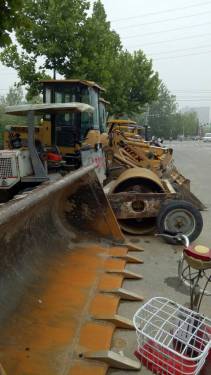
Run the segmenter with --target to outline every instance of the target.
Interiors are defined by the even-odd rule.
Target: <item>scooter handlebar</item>
[[[175,234],[159,233],[157,234],[155,234],[155,236],[159,236],[163,238],[176,240],[178,243],[182,243],[185,247],[189,247],[190,243],[189,238],[185,235],[181,233]]]

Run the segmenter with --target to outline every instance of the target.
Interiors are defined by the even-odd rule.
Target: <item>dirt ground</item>
[[[189,290],[179,283],[177,275],[178,260],[181,254],[181,248],[177,246],[168,245],[161,240],[152,236],[145,236],[140,239],[139,243],[143,246],[145,251],[142,253],[133,253],[144,260],[144,264],[134,265],[128,265],[127,268],[143,275],[143,280],[125,281],[124,288],[143,295],[145,302],[152,297],[161,296],[169,298],[181,304],[188,304],[189,300]],[[174,158],[177,166],[185,176],[191,179],[191,186],[192,190],[203,202],[207,206],[208,210],[203,212],[204,227],[202,233],[196,242],[205,245],[211,246],[211,172],[211,144],[207,144],[200,141],[184,141],[182,142],[172,142],[171,147],[174,147]],[[120,330],[116,330],[113,340],[113,350],[134,359],[133,354],[136,347],[136,338],[135,331]],[[140,306],[140,302],[120,303],[119,314],[132,319],[135,312]],[[205,297],[200,311],[211,318],[211,297]],[[134,374],[149,375],[151,372],[143,368],[139,371],[130,371],[130,375]],[[126,371],[110,370],[108,374],[117,375],[123,375]]]

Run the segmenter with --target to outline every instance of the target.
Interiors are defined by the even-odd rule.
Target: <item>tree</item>
[[[1,59],[4,64],[17,70],[19,76],[22,84],[27,85],[30,89],[30,96],[37,95],[39,87],[35,84],[42,78],[49,78],[46,69],[53,69],[57,71],[62,75],[66,75],[68,66],[68,74],[74,75],[75,69],[79,64],[81,57],[81,46],[83,26],[86,18],[86,11],[89,5],[88,1],[84,0],[63,0],[62,2],[55,0],[25,0],[23,6],[23,13],[28,20],[28,27],[20,26],[16,33],[16,38],[17,42],[5,49],[1,55]]]
[[[142,116],[138,115],[136,116],[136,120],[143,124],[147,122],[151,129],[151,134],[158,137],[169,138],[169,137],[176,138],[180,135],[189,136],[193,136],[197,135],[198,131],[198,118],[195,112],[182,113],[177,110],[176,96],[172,95],[163,83],[161,83],[159,88],[159,92],[158,99],[149,106],[147,111]]]
[[[37,95],[39,88],[38,81],[42,78],[48,78],[48,69],[55,70],[66,78],[77,78],[93,80],[105,87],[107,91],[107,99],[113,103],[110,109],[112,113],[124,112],[129,114],[139,111],[143,104],[156,99],[158,92],[159,81],[158,74],[153,72],[152,61],[148,60],[141,50],[131,54],[127,51],[123,51],[119,35],[111,29],[110,22],[108,22],[105,10],[101,0],[97,0],[94,4],[91,16],[86,13],[89,7],[89,2],[85,0],[64,0],[60,3],[56,0],[25,0],[23,11],[29,22],[30,28],[22,27],[16,32],[17,43],[6,48],[0,56],[3,63],[8,66],[16,69],[23,85],[28,85],[29,97]]]
[[[132,54],[127,51],[120,54],[116,59],[113,68],[113,74],[108,87],[108,99],[112,102],[110,110],[111,114],[121,114],[134,115],[132,114],[143,112],[144,103],[150,103],[157,98],[160,81],[157,73],[154,72],[152,66],[152,61],[147,59],[144,53],[140,50]]]
[[[172,95],[163,83],[161,83],[159,88],[159,92],[158,99],[149,107],[149,111],[146,115],[148,118],[148,124],[151,128],[151,133],[156,136],[161,137],[167,138],[173,136],[174,121],[174,117],[176,114],[177,105],[176,102],[176,97]]]
[[[24,97],[23,90],[21,86],[14,86],[16,85],[9,87],[9,91],[6,95],[6,96],[1,98],[1,102],[8,106],[16,105],[25,103],[24,102]]]
[[[175,118],[173,131],[173,135],[175,138],[179,135],[188,136],[195,136],[198,134],[198,130],[199,122],[197,114],[194,112],[188,112],[186,113],[178,113],[176,118]]]
[[[23,91],[21,87],[13,86],[9,88],[9,91],[6,96],[1,96],[0,99],[0,131],[1,133],[4,129],[6,125],[25,124],[25,120],[22,117],[9,115],[5,114],[5,107],[8,106],[22,104],[26,101],[24,101],[24,96]]]
[[[4,47],[9,44],[11,43],[11,39],[10,34],[13,30],[15,30],[19,27],[24,23],[26,26],[26,20],[24,16],[21,11],[23,5],[23,1],[21,0],[2,0],[0,4],[0,47]]]
[[[82,45],[81,61],[75,69],[75,74],[83,78],[93,80],[101,84],[107,88],[112,78],[114,62],[122,49],[121,43],[119,35],[115,31],[111,30],[110,22],[108,22],[106,13],[102,1],[98,0],[94,3],[92,15],[86,19],[84,26],[84,30],[81,41]],[[67,67],[66,77],[71,76],[71,72],[69,72]]]

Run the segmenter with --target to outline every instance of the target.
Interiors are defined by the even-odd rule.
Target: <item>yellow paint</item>
[[[39,140],[43,145],[47,146],[51,146],[51,123],[48,121],[41,121],[40,125],[36,126],[35,127],[35,139]],[[28,126],[22,125],[14,125],[16,126],[11,126],[10,129],[5,129],[4,134],[4,149],[9,149],[11,148],[10,144],[9,135],[10,132],[14,132],[20,134],[20,136],[21,140],[26,141],[28,138]]]
[[[197,247],[196,245],[194,249],[197,253],[201,254],[205,254],[209,252],[210,250],[208,247],[200,245],[197,245]]]
[[[34,286],[29,286],[20,304],[1,328],[0,347],[2,364],[5,368],[6,373],[18,375],[57,375],[65,373],[72,374],[92,374],[93,366],[88,365],[83,373],[83,363],[79,364],[74,360],[80,360],[75,353],[93,350],[109,350],[114,330],[114,325],[90,321],[90,314],[105,314],[117,313],[119,299],[112,296],[101,295],[98,290],[98,286],[116,287],[121,286],[122,277],[106,274],[108,264],[109,248],[102,247],[95,244],[91,244],[81,248],[77,247],[51,258],[50,267],[45,269],[43,275]],[[105,374],[102,364],[95,374]]]
[[[69,375],[106,375],[108,367],[108,366],[103,364],[99,365],[94,365],[96,366],[89,364],[85,364],[81,361],[79,361],[70,371],[68,374]]]

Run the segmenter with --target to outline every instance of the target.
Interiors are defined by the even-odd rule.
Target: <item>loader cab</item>
[[[65,167],[65,162],[62,158],[62,156],[57,148],[44,144],[39,138],[40,134],[39,127],[35,126],[36,120],[38,118],[46,117],[54,115],[55,117],[60,114],[65,113],[69,114],[76,113],[93,113],[95,109],[91,106],[83,103],[70,103],[30,104],[6,107],[6,114],[18,116],[25,116],[27,120],[27,127],[21,128],[22,134],[9,130],[7,133],[11,135],[8,149],[0,150],[0,203],[8,200],[14,195],[22,190],[31,188],[51,178],[58,178],[58,172]],[[24,133],[25,137],[21,137]],[[88,163],[91,164],[92,160]]]
[[[54,144],[58,146],[63,155],[70,155],[79,151],[83,143],[86,143],[87,136],[90,131],[96,136],[101,130],[100,124],[99,101],[100,93],[105,90],[95,83],[91,81],[73,79],[69,80],[44,80],[40,82],[43,84],[43,103],[56,103],[79,102],[88,104],[95,108],[93,113],[82,112],[74,113],[67,113],[65,112],[45,117],[45,120],[50,121],[51,125],[51,144]]]
[[[127,135],[134,136],[138,135],[138,126],[136,122],[129,119],[110,119],[107,124],[108,128],[108,132],[111,132],[117,130]]]
[[[108,114],[107,109],[106,107],[111,103],[107,101],[103,98],[100,98],[99,101],[99,118],[100,128],[100,132],[103,133],[107,132],[107,126],[106,126]]]

